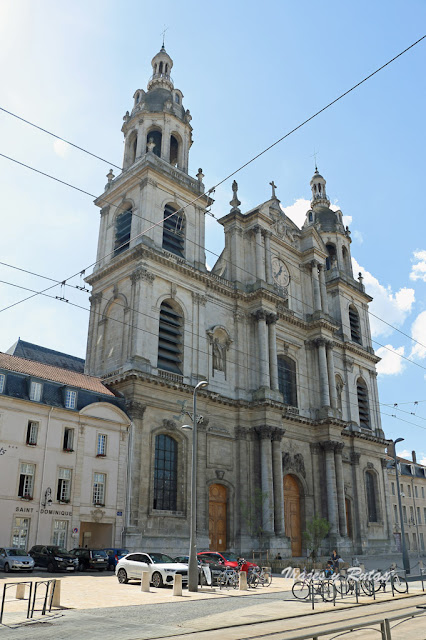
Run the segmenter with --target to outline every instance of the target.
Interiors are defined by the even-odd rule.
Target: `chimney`
[[[413,463],[417,463],[416,457],[416,453],[413,449],[412,454],[412,459]]]

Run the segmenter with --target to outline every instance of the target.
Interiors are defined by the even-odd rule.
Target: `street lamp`
[[[199,382],[194,388],[193,397],[193,405],[192,426],[183,424],[182,429],[192,429],[192,456],[191,479],[191,498],[190,521],[190,544],[188,570],[188,590],[194,592],[198,592],[198,569],[196,539],[196,495],[197,473],[197,425],[196,402],[197,391],[207,386],[209,382],[204,380]]]
[[[402,509],[401,496],[399,480],[398,473],[398,466],[396,454],[396,444],[403,441],[405,438],[399,438],[393,441],[393,452],[395,467],[396,480],[398,501],[400,517],[401,528],[402,548],[402,557],[404,569],[408,575],[410,573],[410,563],[406,545],[404,525]]]

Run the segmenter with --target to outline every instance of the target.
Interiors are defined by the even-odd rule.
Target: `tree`
[[[303,535],[307,547],[311,549],[311,557],[314,563],[318,556],[318,552],[322,542],[329,532],[330,524],[325,518],[314,516],[307,524],[307,528]]]

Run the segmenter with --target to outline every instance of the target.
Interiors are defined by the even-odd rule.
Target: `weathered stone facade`
[[[307,520],[315,514],[329,518],[331,529],[327,544],[348,552],[364,553],[389,550],[391,532],[386,507],[382,463],[386,442],[380,423],[375,366],[378,360],[372,350],[367,307],[370,300],[361,281],[353,278],[350,255],[350,231],[343,226],[341,211],[331,211],[324,180],[317,170],[311,182],[312,207],[301,230],[286,216],[276,196],[273,181],[270,201],[242,214],[235,181],[230,213],[220,220],[225,232],[225,248],[211,272],[205,266],[205,216],[213,201],[204,191],[202,169],[194,180],[187,172],[191,137],[190,114],[182,107],[182,96],[170,79],[171,60],[163,48],[153,59],[153,75],[146,91],[137,90],[133,110],[124,117],[125,154],[123,171],[116,179],[110,172],[105,192],[96,202],[101,211],[97,266],[88,280],[93,290],[86,365],[87,373],[101,376],[125,396],[133,423],[131,454],[131,482],[126,547],[187,552],[189,531],[191,437],[179,428],[188,418],[194,387],[201,380],[208,379],[208,387],[198,392],[198,408],[204,419],[198,426],[198,549],[219,545],[245,554],[260,544],[249,513],[261,489],[262,543],[286,556],[305,553],[302,536]],[[173,496],[158,469],[162,434],[173,449]],[[164,491],[168,491],[169,509],[157,508],[165,504]],[[372,512],[371,493],[376,507]]]

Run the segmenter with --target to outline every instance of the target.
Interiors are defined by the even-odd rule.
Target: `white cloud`
[[[422,453],[421,454],[419,454],[423,457],[417,460],[419,464],[426,466],[426,454]]]
[[[284,207],[285,214],[300,228],[302,227],[305,221],[306,217],[306,213],[311,209],[311,205],[310,200],[300,198],[295,201],[293,205],[287,206]]]
[[[377,365],[377,372],[381,375],[397,375],[403,372],[405,365],[405,360],[399,356],[404,356],[404,347],[394,347],[388,343],[385,347],[381,347],[376,350],[376,355],[382,359]]]
[[[358,230],[354,230],[352,233],[353,238],[356,239],[361,245],[364,241],[363,234],[359,231]]]
[[[53,146],[55,153],[59,156],[63,158],[67,155],[70,149],[70,145],[64,141],[62,140],[56,139],[53,144]]]
[[[426,358],[426,311],[422,311],[417,317],[413,323],[411,330],[411,334],[413,339],[419,341],[414,346],[411,353],[411,357],[417,356],[419,358]]]
[[[411,460],[412,458],[412,452],[407,449],[406,449],[397,453],[398,456],[402,458],[409,459]]]
[[[393,328],[388,325],[401,326],[404,322],[411,311],[415,300],[415,293],[414,289],[403,287],[394,293],[390,285],[386,286],[382,285],[371,273],[358,264],[357,260],[352,257],[353,270],[355,275],[361,272],[363,276],[366,292],[373,297],[373,301],[370,305],[369,309],[372,314],[370,318],[372,337],[391,335]],[[388,324],[383,323],[377,318],[384,318]]]
[[[350,226],[352,224],[352,220],[353,220],[352,216],[347,215],[343,215],[342,218],[343,223],[345,227],[348,226]]]
[[[412,269],[410,275],[410,279],[414,281],[421,280],[426,282],[426,250],[418,250],[413,252],[413,262],[417,260],[417,264],[413,264]]]

